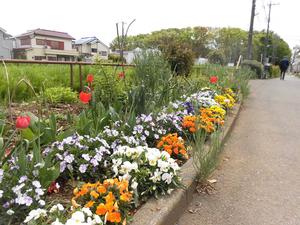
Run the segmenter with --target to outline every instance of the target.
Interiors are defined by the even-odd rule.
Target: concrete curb
[[[196,187],[196,180],[197,174],[193,166],[192,157],[181,168],[181,176],[183,185],[187,188],[174,190],[171,195],[161,197],[160,199],[149,199],[136,213],[133,218],[133,221],[129,224],[134,225],[174,225],[184,211],[188,206],[192,199],[193,194]],[[229,136],[233,128],[239,113],[241,109],[241,103],[238,103],[230,113],[226,120],[225,125],[223,129],[223,133],[221,143],[223,145]]]

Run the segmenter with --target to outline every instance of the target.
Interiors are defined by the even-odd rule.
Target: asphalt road
[[[245,103],[235,126],[224,148],[219,167],[212,175],[210,179],[216,179],[215,190],[211,195],[195,193],[193,200],[188,209],[182,209],[186,211],[176,225],[293,225],[300,224],[300,79],[288,75],[284,81],[278,79],[268,80],[255,80],[250,82],[251,88],[251,94]]]

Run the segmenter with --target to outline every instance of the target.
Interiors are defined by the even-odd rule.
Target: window
[[[107,56],[107,51],[102,51],[100,52],[99,52],[101,56]]]
[[[57,57],[53,56],[48,56],[48,60],[51,61],[57,61]]]
[[[27,38],[20,39],[21,45],[31,45],[31,40],[28,36]]]
[[[41,39],[36,39],[36,44],[38,45],[49,46],[51,49],[64,50],[64,42],[58,41],[49,40]]]
[[[34,59],[37,60],[42,60],[46,59],[46,56],[35,56]]]
[[[93,53],[97,53],[97,49],[96,48],[92,48],[91,50]]]
[[[44,45],[42,46],[46,45],[46,40],[38,39],[36,39],[36,44],[39,45]]]

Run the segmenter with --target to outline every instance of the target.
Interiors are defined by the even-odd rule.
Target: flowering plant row
[[[6,195],[3,190],[4,184],[9,178],[8,169],[0,170],[0,202],[5,209],[4,213],[12,215],[21,207],[30,209],[34,208],[23,222],[31,224],[72,224],[75,220],[77,224],[126,224],[128,211],[150,196],[158,196],[162,194],[169,194],[176,188],[180,186],[179,167],[178,163],[187,160],[189,155],[186,137],[190,137],[196,132],[200,130],[209,134],[223,125],[226,113],[235,104],[236,96],[231,89],[224,89],[220,94],[216,91],[209,88],[205,88],[200,91],[189,96],[182,96],[179,100],[172,102],[157,113],[138,115],[135,119],[135,124],[130,125],[122,121],[112,121],[111,125],[106,127],[96,136],[74,134],[60,141],[56,141],[43,151],[43,157],[51,158],[52,162],[59,165],[60,178],[64,180],[72,178],[86,183],[74,190],[74,196],[72,200],[73,210],[68,210],[59,206],[49,211],[45,207],[45,195],[47,191],[39,184],[34,175],[22,174],[19,179],[10,183],[13,193]],[[85,104],[89,104],[92,98],[91,94],[93,77],[89,76],[87,79],[89,91],[80,93],[80,99]],[[17,122],[17,128],[24,129],[30,125],[30,117],[26,117],[21,121]],[[48,189],[49,194],[53,190],[58,191],[59,185],[55,182]],[[9,163],[8,167],[15,167],[14,161],[19,159],[13,156]],[[34,158],[29,153],[26,157],[30,161]],[[212,84],[218,80],[214,78]]]

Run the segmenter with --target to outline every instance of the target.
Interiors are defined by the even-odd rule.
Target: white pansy
[[[90,158],[89,154],[82,154],[82,158],[86,160],[87,161],[91,160],[90,159]]]
[[[6,213],[9,215],[13,215],[15,212],[11,209],[9,209],[9,211],[8,209]]]
[[[39,205],[44,206],[45,205],[45,201],[43,200],[39,200],[38,204],[39,202]]]
[[[135,190],[137,188],[138,184],[138,183],[134,181],[133,183],[132,181],[131,188]]]
[[[47,211],[43,209],[37,208],[39,209],[32,210],[28,213],[30,214],[25,218],[24,223],[27,223],[32,220],[36,220],[47,215]]]
[[[103,222],[100,217],[101,216],[99,216],[95,214],[94,214],[93,218],[94,218],[95,223],[101,225],[103,224]]]
[[[83,223],[84,221],[85,223],[85,217],[84,213],[80,211],[75,211],[77,212],[74,212],[69,220],[68,219],[65,225],[75,225],[79,224],[82,225]]]
[[[169,173],[165,173],[161,175],[163,176],[161,177],[163,181],[164,181],[168,184],[169,184],[173,181],[172,180],[173,175]]]
[[[168,162],[162,160],[158,160],[158,166],[160,169],[160,171],[165,172],[167,172],[169,170],[170,166]]]
[[[63,205],[59,204],[55,204],[57,205],[52,206],[49,212],[52,213],[58,210],[61,211],[65,210],[64,209]]]
[[[151,180],[155,183],[161,180],[161,175],[162,173],[160,171],[156,170],[153,175],[154,176],[150,177],[150,181]]]
[[[0,198],[4,197],[3,196],[3,190],[0,190]]]
[[[120,172],[123,174],[125,174],[131,172],[133,170],[137,170],[138,168],[138,166],[136,162],[132,163],[128,162],[130,161],[125,161],[121,166]]]
[[[36,187],[36,188],[40,188],[41,186],[40,182],[36,180],[32,182],[32,185]]]
[[[52,225],[64,225],[64,224],[60,222],[58,218],[57,217],[55,221],[50,224]]]
[[[93,214],[89,208],[84,207],[84,209],[83,207],[81,211],[83,212],[88,216],[92,216]]]

